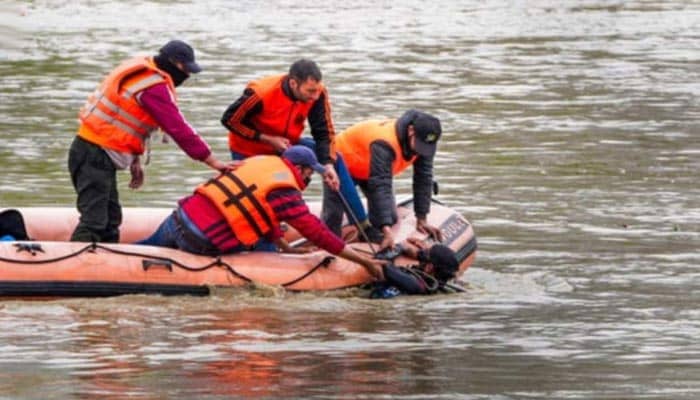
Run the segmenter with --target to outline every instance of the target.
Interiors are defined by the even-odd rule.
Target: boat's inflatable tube
[[[72,208],[18,208],[26,224],[26,233],[33,241],[0,241],[0,297],[42,297],[87,296],[93,297],[143,293],[207,295],[212,287],[231,287],[244,285],[251,282],[279,286],[298,291],[335,289],[355,286],[370,282],[372,278],[362,267],[321,250],[299,255],[264,252],[248,252],[218,257],[199,256],[168,248],[127,244],[149,236],[172,210],[157,208],[125,208],[121,235],[122,244],[81,243],[68,241],[78,218],[77,212]],[[460,261],[459,276],[472,264],[476,253],[476,240],[471,224],[456,212],[436,202],[432,207],[428,222],[440,227],[445,238],[444,243],[455,251]],[[393,228],[397,243],[410,236],[425,237],[415,231],[415,220],[409,200],[398,207],[399,221]],[[303,242],[296,231],[290,228],[284,233],[290,242]],[[370,247],[365,243],[350,243],[355,250],[371,254]],[[353,226],[346,226],[343,233],[346,238],[357,236]],[[410,264],[416,261],[399,258],[396,264]],[[313,204],[312,209],[318,211],[320,204]]]

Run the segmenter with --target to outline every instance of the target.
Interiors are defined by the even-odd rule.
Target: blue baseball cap
[[[172,40],[159,49],[159,53],[170,60],[180,62],[186,67],[188,73],[198,73],[202,71],[202,69],[195,61],[194,49],[188,44],[180,40]]]
[[[293,164],[305,166],[309,167],[320,174],[325,174],[326,168],[319,163],[313,151],[308,147],[301,145],[295,145],[290,147],[282,153],[282,157],[288,160]]]

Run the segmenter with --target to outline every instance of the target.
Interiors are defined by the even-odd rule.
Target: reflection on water
[[[300,295],[261,291],[217,295],[204,299],[145,297],[41,303],[5,302],[0,307],[0,398],[380,398],[447,398],[484,399],[539,398],[698,398],[700,369],[697,252],[700,227],[698,70],[700,7],[687,1],[591,1],[498,3],[437,1],[432,3],[332,2],[105,2],[40,0],[29,3],[12,2],[0,6],[4,42],[0,49],[0,163],[0,205],[71,205],[75,200],[66,169],[66,151],[77,127],[76,113],[90,91],[113,65],[133,53],[153,51],[174,36],[193,42],[205,71],[179,90],[183,111],[220,157],[226,157],[226,135],[218,120],[249,79],[283,71],[300,55],[318,60],[329,88],[338,130],[366,118],[397,116],[411,107],[440,115],[445,134],[435,165],[442,201],[462,212],[473,223],[480,242],[479,259],[466,276],[467,294],[370,302],[352,293]],[[126,173],[120,176],[122,202],[128,206],[170,206],[211,173],[200,164],[188,160],[173,144],[155,143],[144,187],[138,191],[128,190]],[[395,182],[399,197],[411,193],[410,173]],[[307,197],[320,199],[319,183],[314,183]]]

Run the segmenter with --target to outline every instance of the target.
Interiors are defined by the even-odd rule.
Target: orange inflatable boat
[[[80,243],[68,241],[79,216],[73,208],[17,208],[23,216],[30,241],[0,241],[0,297],[99,297],[142,293],[208,295],[212,288],[241,286],[250,283],[280,286],[294,291],[330,290],[361,285],[372,281],[371,276],[360,266],[320,250],[304,254],[249,252],[217,257],[200,256],[168,248],[128,244],[149,236],[172,210],[163,208],[124,208],[120,244]],[[459,277],[470,266],[476,256],[476,240],[471,224],[458,213],[435,201],[428,219],[430,224],[441,227],[445,243],[456,252],[460,263]],[[409,237],[425,238],[425,235],[416,232],[412,201],[408,200],[398,206],[399,221],[393,228],[397,243]],[[343,235],[354,249],[371,255],[372,249],[367,243],[351,242],[358,234],[352,225],[343,227]],[[290,227],[284,234],[289,243],[303,245],[304,240]],[[396,265],[414,264],[415,260],[398,257]],[[311,208],[318,214],[321,204],[311,204]]]

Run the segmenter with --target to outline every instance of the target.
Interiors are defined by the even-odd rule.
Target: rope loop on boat
[[[132,251],[127,251],[116,249],[93,242],[74,252],[62,256],[38,260],[19,260],[0,257],[1,262],[31,265],[45,264],[58,262],[78,256],[83,253],[88,252],[94,253],[98,249],[120,255],[140,257],[160,261],[171,266],[176,266],[182,269],[193,272],[200,272],[215,267],[223,267],[231,274],[236,277],[245,282],[254,283],[252,279],[239,272],[230,264],[222,260],[222,256],[217,256],[213,261],[200,267],[195,267],[184,264],[172,258],[156,256]],[[326,256],[316,265],[311,269],[299,277],[281,285],[283,287],[289,287],[303,280],[322,267],[328,267],[335,257],[331,256]],[[34,243],[30,246],[24,243],[18,243],[14,245],[19,249],[16,251],[31,251],[32,255],[36,255],[36,251],[44,252],[40,245]]]
[[[161,260],[185,270],[193,272],[198,272],[219,266],[226,268],[228,272],[246,282],[252,282],[252,279],[249,278],[235,270],[231,265],[221,260],[221,256],[218,256],[210,263],[200,267],[195,267],[189,266],[171,258],[151,255],[135,252],[120,250],[100,245],[96,245],[96,247],[116,254],[131,256],[135,256]]]
[[[315,266],[310,270],[299,277],[293,280],[286,283],[282,284],[283,287],[287,287],[295,284],[304,279],[310,275],[318,269],[322,267],[328,267],[335,257],[331,256],[326,256]]]

